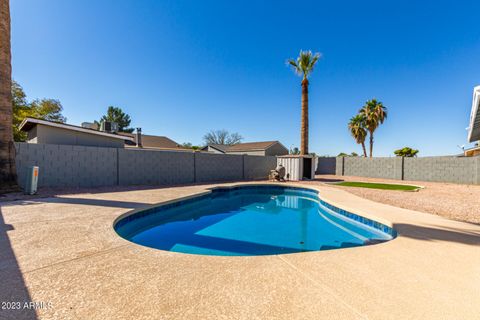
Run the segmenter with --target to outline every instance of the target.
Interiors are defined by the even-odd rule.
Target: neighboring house
[[[468,142],[475,142],[480,140],[480,86],[475,86],[473,92],[472,105],[471,109],[470,120],[468,130]],[[475,147],[468,149],[464,149],[464,156],[470,157],[471,156],[476,156],[480,155],[480,148],[477,143]]]
[[[50,144],[92,146],[101,147],[128,148],[138,148],[136,145],[136,133],[117,133],[101,131],[86,127],[54,122],[35,118],[26,118],[20,125],[20,130],[27,132],[27,143]],[[142,135],[141,134],[142,148],[147,149],[184,151],[193,151],[190,149],[182,148],[179,144],[165,136]]]
[[[272,156],[287,155],[289,150],[278,141],[266,141],[264,142],[257,142],[241,143],[230,146],[213,144],[207,146],[201,149],[202,151],[206,151],[218,153],[229,154],[244,154],[251,155],[268,156]]]
[[[230,146],[226,145],[216,144],[210,144],[200,150],[205,151],[216,153],[219,153],[224,154]]]
[[[464,152],[464,156],[466,157],[479,156],[480,154],[480,148],[479,146],[475,146],[475,147],[469,149],[465,149]]]
[[[142,148],[147,149],[169,150],[182,151],[188,151],[192,152],[192,149],[185,148],[180,145],[176,142],[169,138],[165,136],[158,136],[141,134],[141,138]],[[136,142],[136,137],[137,133],[120,133],[118,134],[130,137]],[[135,143],[126,142],[125,147],[136,147]]]
[[[480,86],[477,86],[474,88],[473,95],[471,113],[470,117],[470,121],[468,131],[468,142],[474,142],[480,140]]]
[[[19,127],[20,130],[27,132],[27,142],[30,143],[47,144],[68,145],[94,146],[99,147],[106,147],[123,148],[126,143],[135,143],[134,138],[121,135],[114,133],[99,131],[93,129],[72,125],[33,118],[25,118],[22,122]]]

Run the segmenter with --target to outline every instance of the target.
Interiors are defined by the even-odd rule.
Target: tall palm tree
[[[384,122],[387,117],[387,108],[379,101],[375,99],[371,99],[366,102],[364,106],[360,109],[359,114],[365,118],[365,126],[369,133],[370,151],[369,155],[371,159],[373,154],[374,132],[378,127],[378,126]]]
[[[308,86],[309,84],[308,77],[312,72],[316,63],[319,59],[321,55],[318,53],[313,54],[311,51],[303,51],[301,50],[299,55],[296,60],[292,59],[287,59],[287,64],[291,65],[296,73],[300,76],[302,76],[302,95],[301,118],[301,137],[300,154],[303,155],[308,154],[308,133],[309,129],[308,118]]]
[[[11,69],[10,23],[9,0],[0,0],[0,193],[16,189],[15,147],[13,143],[12,120]]]
[[[350,123],[349,121],[348,126],[351,134],[354,138],[357,143],[362,145],[363,152],[365,157],[367,157],[367,153],[365,145],[365,140],[367,135],[367,131],[365,127],[365,118],[360,114],[358,114],[350,119]]]

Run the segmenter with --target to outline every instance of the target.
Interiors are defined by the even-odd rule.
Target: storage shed
[[[280,164],[284,166],[286,170],[285,180],[296,181],[307,179],[313,179],[315,176],[316,161],[316,157],[308,155],[286,155],[282,156],[277,156],[277,165]]]

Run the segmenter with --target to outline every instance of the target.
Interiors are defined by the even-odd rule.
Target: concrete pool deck
[[[22,302],[21,310],[6,310],[0,307],[0,319],[474,319],[480,316],[480,225],[449,220],[441,217],[377,203],[330,186],[294,183],[318,190],[322,199],[344,209],[391,223],[399,234],[396,239],[382,244],[345,249],[271,256],[229,257],[191,255],[150,249],[129,242],[119,237],[113,229],[112,223],[120,214],[157,203],[202,192],[214,185],[64,195],[56,197],[0,203],[0,302]],[[23,301],[37,302],[37,310],[24,307]]]

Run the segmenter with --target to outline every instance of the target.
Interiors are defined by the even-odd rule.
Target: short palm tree
[[[387,108],[379,101],[375,99],[371,99],[366,102],[364,106],[360,109],[359,113],[365,120],[365,127],[369,133],[370,151],[369,155],[371,158],[373,154],[374,132],[380,124],[382,124],[387,117]]]
[[[11,87],[12,83],[11,74],[11,55],[10,32],[10,21],[9,0],[2,0],[0,3],[0,193],[17,189],[16,179],[15,156],[15,148],[13,142],[12,117],[12,100]]]
[[[292,59],[288,59],[287,64],[293,67],[293,70],[300,76],[302,76],[302,95],[301,118],[301,137],[300,154],[303,155],[308,154],[308,133],[309,129],[308,118],[308,87],[309,83],[308,78],[312,72],[316,63],[319,59],[321,55],[318,53],[313,54],[311,51],[303,51],[301,50],[299,55],[296,60]]]
[[[358,114],[350,119],[348,126],[349,129],[351,134],[354,138],[356,142],[362,146],[363,152],[365,157],[367,157],[367,153],[365,145],[365,140],[367,135],[367,131],[365,127],[365,118],[360,114]]]

